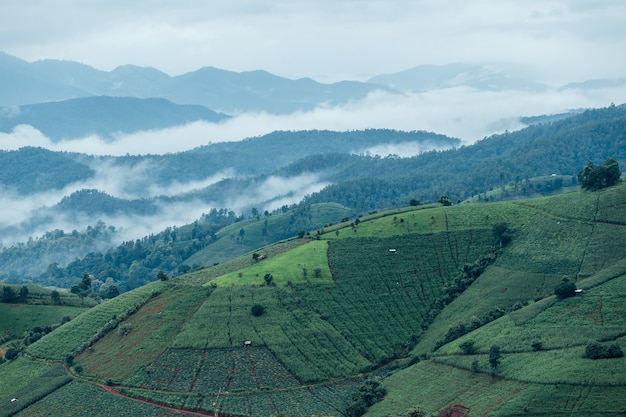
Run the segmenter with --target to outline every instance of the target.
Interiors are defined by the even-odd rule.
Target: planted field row
[[[593,230],[593,224],[581,222],[576,220],[565,220],[548,216],[540,212],[536,212],[532,219],[516,231],[514,239],[506,249],[502,257],[498,259],[497,264],[507,269],[524,271],[528,273],[557,274],[574,276],[578,274],[586,248]],[[541,235],[541,239],[536,238]]]
[[[195,312],[207,296],[207,290],[198,287],[174,286],[165,290],[158,296],[153,298],[134,314],[119,325],[117,331],[111,331],[77,358],[77,362],[83,366],[85,373],[95,376],[103,380],[110,378],[116,381],[121,381],[131,376],[142,366],[148,365],[159,357],[163,351],[171,345],[172,336],[178,333],[183,325]]]
[[[498,375],[503,378],[522,382],[546,384],[555,384],[562,383],[575,385],[614,386],[626,386],[626,362],[621,358],[593,360],[582,358],[585,351],[585,346],[537,352],[511,353],[502,353],[501,363],[498,367]],[[464,369],[470,371],[473,366],[480,372],[488,375],[491,371],[488,354],[480,355],[458,355],[437,357],[436,361]],[[472,365],[475,360],[477,365]]]
[[[427,235],[408,235],[382,239],[377,238],[344,239],[331,241],[329,255],[337,285],[326,287],[296,286],[298,293],[358,350],[374,364],[398,355],[412,337],[421,334],[433,305],[446,285],[457,275],[464,264],[473,262],[488,250],[493,242],[491,231],[481,230]]]
[[[4,378],[5,381],[11,381],[11,386],[7,386],[3,388],[0,394],[0,416],[11,416],[39,400],[60,387],[70,382],[72,379],[66,372],[62,365],[58,364],[43,366],[38,363],[20,359],[3,365],[0,371],[5,375],[11,374],[11,378]],[[11,400],[16,398],[16,402]]]
[[[153,363],[125,382],[125,384],[142,388],[176,392],[211,392],[216,393],[228,391],[256,391],[262,389],[272,389],[293,387],[300,384],[287,370],[267,349],[260,347],[234,348],[232,349],[194,350],[188,349],[169,349]]]
[[[204,302],[179,333],[173,343],[173,347],[178,348],[203,349],[222,348],[228,348],[241,345],[245,340],[258,340],[251,322],[252,318],[250,310],[254,303],[252,296],[253,287],[219,287],[214,289],[210,297]]]
[[[62,326],[54,332],[47,335],[28,347],[28,353],[36,357],[59,360],[65,359],[67,355],[73,355],[82,350],[111,330],[126,316],[135,311],[148,300],[156,294],[166,288],[166,284],[156,282],[130,292],[125,293],[113,299],[108,300],[84,313]]]
[[[76,416],[107,417],[113,416],[124,417],[133,417],[137,416],[150,417],[171,417],[180,416],[180,413],[112,394],[97,386],[76,382],[72,382],[58,389],[16,415],[22,417],[30,416],[45,417],[72,417]]]

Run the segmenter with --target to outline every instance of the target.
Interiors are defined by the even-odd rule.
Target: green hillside
[[[583,359],[590,345],[602,353],[626,348],[626,184],[599,191],[577,191],[550,197],[496,203],[418,206],[371,214],[319,229],[274,245],[241,249],[242,257],[164,281],[155,282],[99,304],[27,347],[23,355],[0,366],[1,399],[12,407],[2,415],[168,415],[175,412],[216,413],[237,416],[311,415],[348,416],[408,416],[420,409],[425,415],[490,416],[569,416],[618,415],[626,413],[626,359]],[[241,240],[263,239],[262,219],[237,223],[220,232]],[[359,409],[366,388],[380,382],[387,392],[382,401]],[[566,279],[585,292],[558,300],[553,290]],[[492,367],[493,345],[499,346],[499,363]],[[204,250],[197,257],[212,256]]]

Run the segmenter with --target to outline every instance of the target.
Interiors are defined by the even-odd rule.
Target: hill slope
[[[38,383],[45,399],[34,398],[21,415],[46,409],[58,415],[72,415],[86,403],[104,413],[125,404],[130,412],[154,413],[157,406],[238,415],[349,415],[350,396],[358,389],[363,374],[383,379],[388,396],[369,410],[370,415],[401,415],[416,406],[429,413],[440,413],[454,405],[461,415],[614,415],[626,412],[619,400],[626,391],[624,358],[593,360],[581,358],[588,342],[595,339],[623,346],[626,333],[622,296],[626,279],[626,185],[621,185],[599,192],[575,192],[554,197],[494,204],[466,204],[449,207],[418,207],[379,213],[319,230],[319,240],[297,239],[274,250],[262,250],[266,257],[255,261],[246,254],[247,266],[234,261],[202,270],[170,282],[156,282],[102,303],[29,346],[25,357],[0,365],[3,387],[15,380],[14,388],[5,390],[7,398]],[[565,276],[586,290],[585,294],[557,302],[552,293]],[[70,376],[27,359],[62,361],[69,355],[74,356]],[[492,377],[488,359],[490,347],[499,344],[503,358]],[[512,240],[501,248],[502,241],[494,226],[505,223]],[[473,340],[475,350],[464,355],[460,344]],[[18,377],[18,369],[33,368],[28,377]],[[128,402],[128,396],[143,399],[151,404]],[[94,382],[110,385],[106,390],[93,386]]]

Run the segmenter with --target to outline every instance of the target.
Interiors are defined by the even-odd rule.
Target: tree
[[[583,189],[597,190],[614,185],[618,183],[621,175],[618,162],[609,157],[603,165],[596,165],[592,162],[589,162],[587,166],[581,171],[579,172],[577,177]]]
[[[445,196],[441,196],[439,200],[437,202],[443,205],[444,206],[451,206],[452,204],[451,199],[450,201],[449,197],[444,195]]]
[[[53,290],[51,293],[51,299],[54,304],[60,304],[61,302],[60,295],[58,291],[57,290]]]
[[[273,278],[272,274],[268,273],[264,275],[264,280],[266,284],[266,285],[270,286],[273,285]]]
[[[10,360],[15,359],[18,355],[19,354],[19,350],[13,347],[9,347],[5,352],[5,356],[4,354],[5,359]]]
[[[492,229],[494,236],[498,242],[501,248],[505,246],[505,245],[509,243],[512,237],[512,233],[507,223],[505,222],[499,222],[494,224]]]
[[[161,281],[166,281],[168,280],[168,276],[167,275],[163,270],[159,270],[158,274],[157,275],[157,279],[159,279]]]
[[[29,291],[28,289],[25,285],[21,287],[19,293],[19,297],[21,301],[26,301],[28,297]]]
[[[13,302],[17,299],[17,295],[15,291],[12,287],[6,286],[3,287],[2,296],[2,301],[6,303],[9,303]]]
[[[501,354],[500,349],[498,345],[493,345],[490,347],[489,356],[489,362],[492,372],[492,376],[496,374],[497,369],[501,362]]]
[[[570,281],[565,277],[562,282],[555,287],[554,292],[558,299],[564,299],[575,295],[576,285]]]
[[[265,307],[259,304],[256,304],[251,307],[251,312],[253,316],[258,317],[259,317],[264,314],[265,310]]]

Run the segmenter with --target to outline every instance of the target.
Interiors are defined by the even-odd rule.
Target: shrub
[[[602,359],[619,358],[624,356],[623,352],[618,344],[613,344],[607,348],[607,347],[596,341],[594,341],[587,344],[583,357],[587,359]]]
[[[468,341],[461,343],[459,346],[463,352],[463,353],[467,355],[471,355],[475,353],[475,350],[474,341]]]
[[[265,307],[259,304],[256,304],[251,307],[251,312],[253,316],[258,317],[264,314],[265,310]]]
[[[575,295],[576,285],[568,280],[566,279],[556,286],[554,290],[555,295],[560,299],[564,299]]]
[[[5,359],[10,360],[14,359],[18,356],[19,352],[19,350],[13,347],[11,347],[7,349],[5,353]]]

